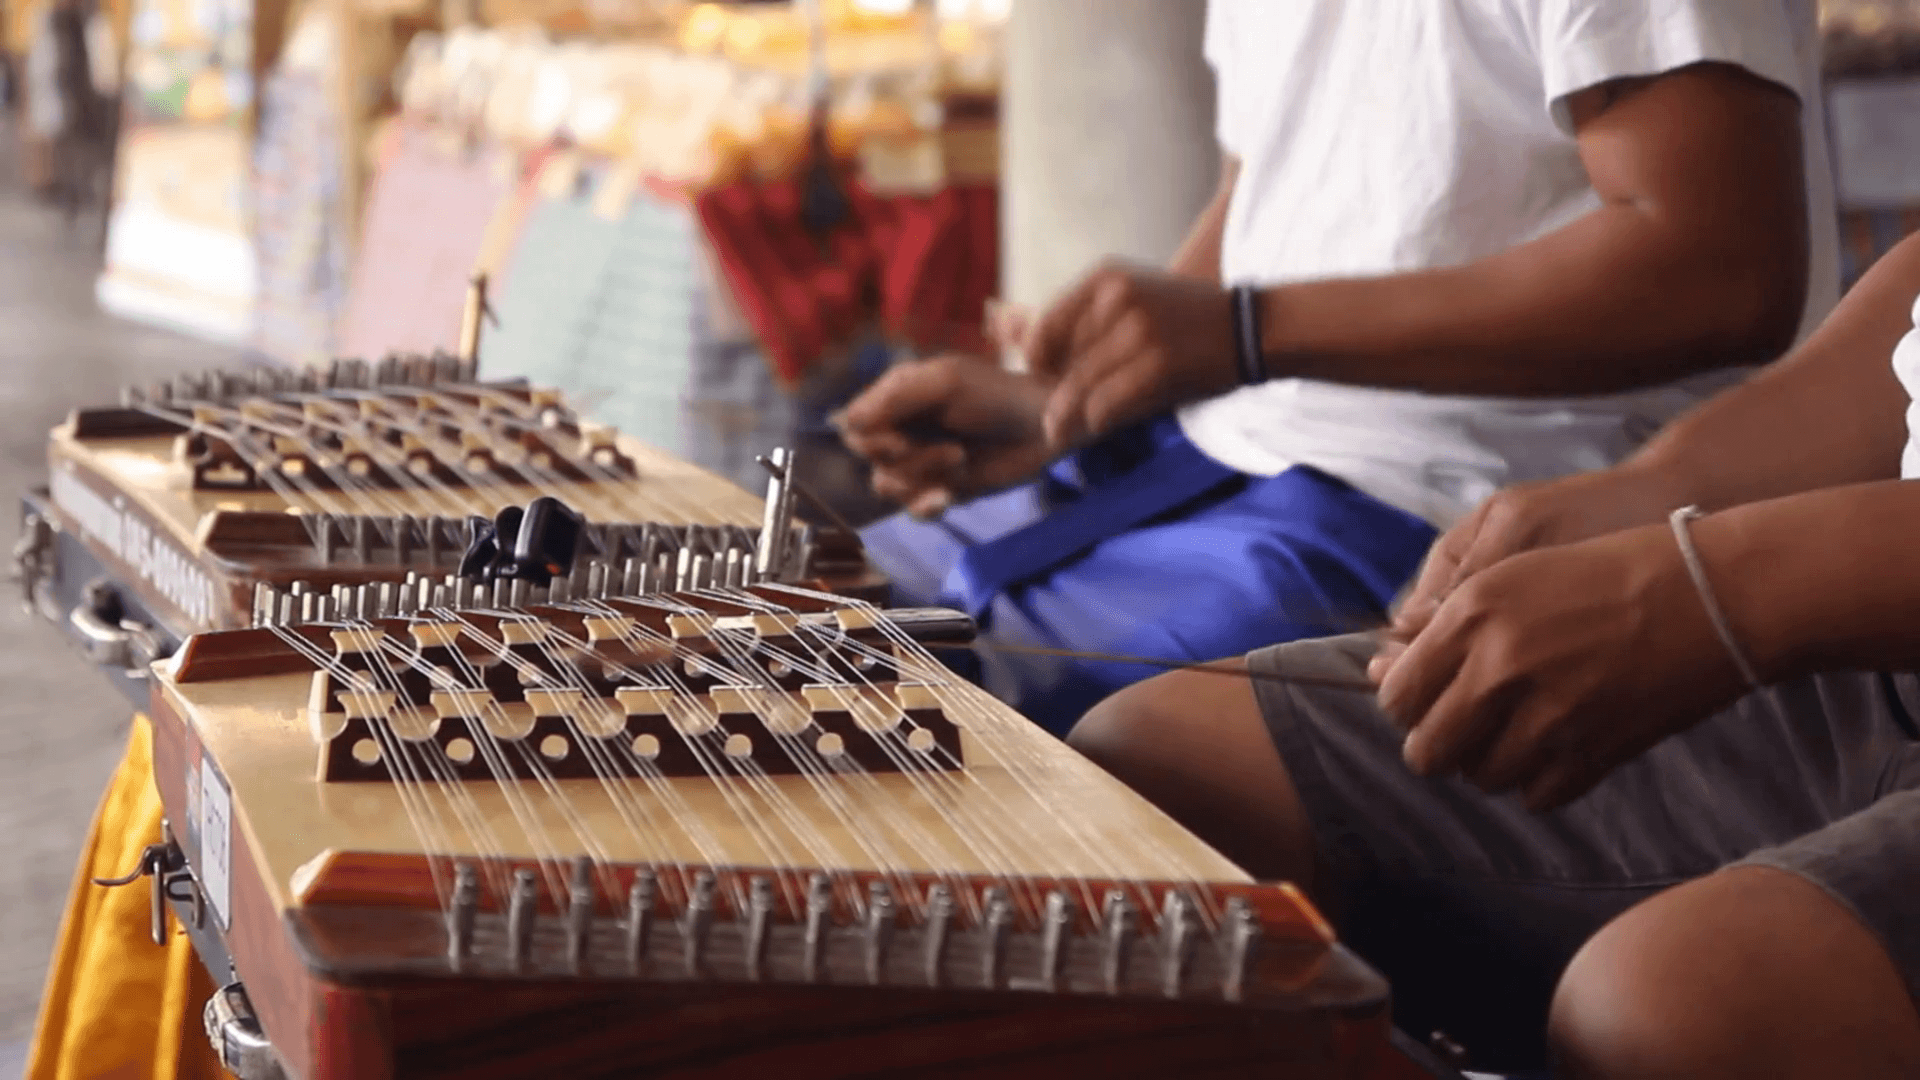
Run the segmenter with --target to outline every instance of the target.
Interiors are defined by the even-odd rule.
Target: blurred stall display
[[[1820,15],[1824,44],[1826,77],[1831,81],[1902,74],[1920,75],[1920,0],[1821,0]]]
[[[102,307],[115,314],[222,341],[243,343],[251,331],[255,290],[255,268],[245,209],[248,154],[246,132],[229,125],[182,124],[135,127],[124,133],[118,153],[115,205],[110,219],[105,268],[95,288]]]
[[[387,128],[363,218],[363,239],[353,257],[349,291],[336,345],[341,356],[379,356],[391,351],[428,352],[456,347],[469,278],[485,264],[490,229],[513,226],[521,162],[505,148],[467,140],[455,133],[399,122]]]
[[[1825,37],[1828,117],[1834,154],[1837,194],[1842,209],[1842,280],[1851,286],[1877,258],[1909,234],[1920,229],[1920,0],[1824,0],[1821,23]]]
[[[789,7],[731,11],[711,3],[691,9],[671,39],[641,38],[613,42],[551,41],[535,26],[500,29],[457,28],[445,35],[417,35],[397,76],[400,104],[407,115],[527,148],[561,140],[591,156],[627,163],[636,174],[699,189],[747,178],[772,179],[793,175],[807,163],[812,89],[806,66],[804,31]],[[930,167],[910,181],[923,191],[943,187],[950,167],[973,179],[992,179],[998,166],[991,153],[992,102],[997,95],[998,35],[992,23],[955,22],[962,32],[931,33],[922,19],[861,16],[851,8],[838,23],[830,19],[825,60],[832,85],[829,143],[837,159],[882,166],[871,178],[890,190],[906,182],[895,162],[907,146],[930,150]],[[951,100],[967,102],[957,123],[947,124],[946,107]]]
[[[266,357],[290,364],[317,363],[337,355],[335,330],[345,305],[350,229],[346,220],[345,181],[338,102],[330,81],[338,76],[336,24],[322,7],[311,6],[301,14],[277,63],[264,79],[253,163],[252,229],[258,278],[253,347]]]
[[[622,36],[560,37],[555,24],[598,17],[592,4],[524,3],[516,26],[453,25],[447,32],[415,34],[395,78],[400,112],[370,188],[339,347],[349,353],[453,346],[467,269],[491,273],[500,323],[485,339],[489,367],[565,387],[602,419],[749,486],[759,483],[755,454],[827,434],[823,417],[883,367],[892,350],[979,344],[986,300],[997,288],[999,6],[949,2],[942,18],[907,3],[890,16],[827,0],[825,49],[810,68],[807,29],[791,5],[654,5],[655,19]]]
[[[250,0],[137,0],[132,10],[121,142],[116,163],[115,204],[109,221],[106,266],[96,290],[102,306],[113,312],[221,340],[243,343],[251,332],[255,285],[254,255],[246,211],[250,150],[249,120],[253,101],[253,4]]]
[[[505,266],[496,306],[500,324],[486,334],[486,358],[491,370],[524,374],[535,381],[565,387],[595,418],[682,454],[740,484],[764,477],[753,456],[770,451],[797,423],[794,400],[777,385],[714,275],[705,239],[684,201],[654,188],[617,194],[618,176],[606,166],[586,167],[560,159],[547,163],[512,257]]]
[[[500,324],[486,332],[486,359],[491,370],[523,374],[536,382],[565,387],[599,419],[662,447],[684,445],[680,408],[697,350],[717,344],[707,320],[698,318],[710,295],[700,270],[701,239],[682,202],[643,191],[606,206],[609,169],[571,167],[558,160],[549,162],[542,176],[566,175],[560,187],[538,183],[512,257],[501,274],[495,305]]]

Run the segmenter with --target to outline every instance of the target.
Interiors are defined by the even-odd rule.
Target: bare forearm
[[[1444,268],[1358,280],[1333,280],[1284,285],[1264,294],[1266,347],[1274,373],[1436,393],[1503,396],[1595,395],[1664,383],[1701,370],[1769,361],[1790,345],[1803,311],[1808,275],[1807,209],[1798,101],[1792,94],[1735,68],[1711,64],[1585,90],[1568,101],[1587,175],[1600,200],[1598,208],[1575,221],[1506,252]]]
[[[1220,180],[1214,196],[1198,218],[1184,241],[1169,263],[1168,270],[1178,276],[1215,283],[1220,282],[1222,245],[1225,222],[1233,189],[1238,177],[1239,163],[1236,158],[1222,155]]]
[[[1692,502],[1714,510],[1817,489],[1895,478],[1906,435],[1904,415],[1908,400],[1889,363],[1895,347],[1912,326],[1911,311],[1920,289],[1920,236],[1896,246],[1854,287],[1826,323],[1792,356],[1679,418],[1628,464],[1670,490],[1673,506]]]
[[[1735,635],[1768,682],[1823,670],[1920,670],[1920,564],[1913,559],[1914,537],[1920,536],[1920,482],[1894,480],[1831,489],[1739,507],[1696,522],[1694,535],[1715,591]]]
[[[1437,393],[1497,396],[1556,396],[1609,393],[1668,382],[1700,370],[1769,361],[1790,343],[1803,306],[1804,275],[1778,286],[1752,280],[1670,238],[1664,225],[1631,208],[1610,206],[1520,248],[1458,267],[1371,279],[1310,282],[1270,289],[1263,296],[1263,322],[1270,367],[1276,374]]]

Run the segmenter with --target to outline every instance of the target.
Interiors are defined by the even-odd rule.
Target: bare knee
[[[1268,733],[1249,679],[1210,673],[1184,671],[1166,674],[1124,689],[1097,705],[1070,733],[1068,743],[1257,877],[1309,881],[1313,841],[1292,783]]]
[[[1607,926],[1576,956],[1562,980],[1552,1009],[1551,1036],[1560,1075],[1583,1080],[1749,1077],[1843,1077],[1872,1080],[1920,1075],[1920,1022],[1901,976],[1874,937],[1853,915],[1816,887],[1785,872],[1751,867],[1724,871],[1670,890],[1636,907]]]
[[[1180,686],[1191,676],[1178,672],[1130,685],[1100,702],[1075,725],[1066,738],[1070,746],[1124,781],[1132,774],[1150,772],[1166,757],[1168,733],[1181,725]]]

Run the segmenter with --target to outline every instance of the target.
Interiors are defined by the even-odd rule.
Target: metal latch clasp
[[[101,579],[89,583],[83,590],[81,601],[70,613],[68,619],[89,659],[103,666],[121,668],[130,678],[146,678],[149,665],[170,651],[153,628],[125,616],[124,606],[107,580]]]
[[[46,614],[44,593],[53,575],[53,549],[55,526],[39,513],[27,513],[23,519],[21,534],[12,552],[16,580],[21,584],[23,604],[28,611]]]
[[[203,1010],[203,1020],[208,1038],[223,1067],[240,1080],[285,1080],[285,1074],[254,1012],[241,984],[231,983],[221,988],[210,997]]]

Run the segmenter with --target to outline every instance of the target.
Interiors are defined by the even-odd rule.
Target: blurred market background
[[[777,445],[800,446],[817,488],[858,521],[880,514],[824,418],[898,357],[978,345],[988,299],[1040,302],[1103,253],[1163,259],[1215,182],[1211,78],[1199,56],[1201,0],[880,0],[703,4],[640,0],[1,0],[0,341],[11,491],[30,482],[49,425],[71,406],[110,399],[115,384],[192,365],[289,363],[455,347],[470,276],[487,273],[497,321],[482,346],[483,370],[560,386],[598,418],[758,490],[754,457]],[[126,721],[98,681],[48,635],[17,620],[1,625],[15,711],[60,699],[39,728],[23,721],[10,768],[0,774],[0,831],[15,837],[0,884],[0,1075],[10,1075],[5,1047],[28,1030],[72,857]],[[1920,1],[1826,0],[1822,19],[1829,60],[1825,112],[1835,146],[1849,280],[1920,221]],[[75,728],[86,694],[98,693],[99,725]]]

